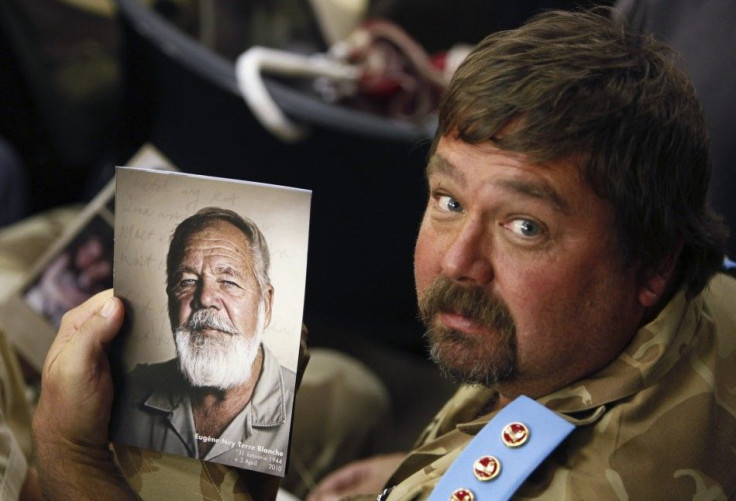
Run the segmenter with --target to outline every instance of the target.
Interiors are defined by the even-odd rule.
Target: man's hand
[[[42,376],[42,388],[39,402],[33,421],[34,446],[38,473],[42,490],[48,499],[98,499],[102,494],[107,499],[127,499],[136,497],[117,469],[108,446],[108,430],[113,394],[113,387],[106,347],[118,332],[123,322],[124,310],[120,300],[112,296],[112,291],[105,291],[96,295],[78,307],[64,315],[59,332],[47,355]]]
[[[377,494],[381,492],[385,484],[404,458],[406,457],[406,453],[394,453],[369,458],[350,463],[327,476],[313,489],[307,498],[307,501],[334,501],[350,495],[367,494]]]

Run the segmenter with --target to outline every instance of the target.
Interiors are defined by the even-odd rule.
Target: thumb
[[[82,329],[85,333],[90,332],[97,337],[97,341],[106,346],[116,336],[122,326],[124,309],[121,300],[113,296],[107,299],[99,309],[97,313],[90,318],[84,325]]]
[[[34,422],[35,432],[42,440],[57,442],[62,438],[70,443],[99,445],[107,443],[107,430],[112,399],[112,381],[105,349],[118,332],[122,324],[124,313],[123,302],[107,294],[103,296],[96,296],[68,314],[62,328],[65,333],[66,341],[58,345],[56,353],[47,362],[42,380],[42,389]]]
[[[95,313],[89,316],[80,326],[78,334],[74,337],[73,342],[75,348],[83,353],[95,356],[99,356],[100,351],[104,351],[107,346],[119,332],[122,325],[124,314],[124,310],[121,300],[115,297],[110,297],[102,303],[102,304]]]
[[[124,316],[124,308],[120,299],[111,296],[95,303],[87,302],[78,309],[90,307],[76,328],[69,328],[65,333],[66,340],[58,345],[58,351],[49,357],[49,369],[56,364],[58,358],[62,358],[71,363],[64,363],[67,371],[74,373],[83,373],[98,365],[108,345],[117,334],[121,328]],[[59,338],[65,329],[62,327]]]
[[[51,370],[56,363],[60,356],[79,360],[82,351],[87,358],[95,353],[99,353],[112,340],[119,330],[122,324],[124,313],[123,303],[112,295],[112,290],[107,290],[94,296],[84,303],[65,314],[58,333],[48,352],[44,366],[44,372]]]

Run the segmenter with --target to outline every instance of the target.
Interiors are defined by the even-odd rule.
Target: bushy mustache
[[[482,287],[466,286],[461,285],[444,276],[439,276],[426,288],[421,293],[418,301],[420,317],[427,327],[431,329],[431,324],[436,315],[443,312],[460,314],[474,323],[487,328],[505,332],[515,332],[515,322],[506,304],[499,298],[493,296]]]
[[[483,287],[462,285],[445,276],[440,276],[419,294],[419,304],[420,316],[427,329],[425,336],[429,343],[430,357],[440,368],[443,373],[458,383],[470,385],[481,385],[492,388],[512,377],[516,364],[516,325],[508,307],[502,299],[494,296]],[[446,327],[436,316],[442,313],[459,314],[479,326],[496,334],[499,339],[492,340],[486,336],[469,335]]]
[[[181,324],[179,328],[191,332],[196,332],[208,329],[217,330],[230,335],[240,335],[241,333],[229,320],[219,317],[212,309],[201,309],[195,311],[187,321]]]

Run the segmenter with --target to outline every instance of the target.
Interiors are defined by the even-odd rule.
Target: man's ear
[[[265,319],[264,328],[270,325],[272,313],[272,304],[274,292],[273,286],[269,285],[266,290],[263,296],[265,305]]]
[[[683,246],[683,241],[679,240],[671,253],[659,263],[649,268],[641,268],[639,275],[639,283],[638,298],[641,305],[646,308],[654,306],[664,295],[667,291],[679,259]]]

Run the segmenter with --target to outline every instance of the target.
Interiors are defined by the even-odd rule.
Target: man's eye
[[[454,212],[462,212],[463,208],[461,204],[456,200],[452,197],[448,195],[441,195],[437,197],[437,204],[440,209],[445,211]]]
[[[538,224],[534,222],[527,219],[516,219],[512,221],[507,226],[511,231],[518,235],[529,238],[537,236],[542,233],[542,227]]]
[[[197,280],[193,279],[181,279],[178,284],[179,287],[190,287],[195,285]]]

